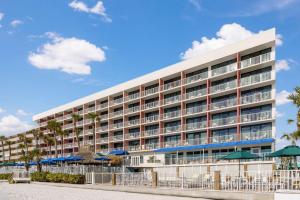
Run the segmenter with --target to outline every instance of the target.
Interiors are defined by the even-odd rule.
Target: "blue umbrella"
[[[66,162],[78,161],[83,160],[83,158],[79,156],[70,156],[65,158],[66,160]]]
[[[64,157],[61,157],[57,158],[53,158],[52,161],[55,162],[62,162],[66,161],[66,158]]]
[[[29,162],[28,164],[31,166],[36,165],[37,165],[37,162]]]
[[[128,155],[129,153],[127,151],[123,150],[112,150],[112,151],[108,153],[111,155],[118,155],[116,156],[124,155]]]
[[[112,160],[106,157],[98,157],[96,158],[95,159],[95,160],[102,161],[108,161]]]

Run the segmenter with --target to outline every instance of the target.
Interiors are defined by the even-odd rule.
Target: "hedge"
[[[76,175],[60,173],[41,172],[35,172],[31,174],[31,179],[32,181],[43,182],[49,182],[60,183],[79,184],[84,184],[85,178],[85,176],[83,175]]]
[[[9,180],[12,176],[12,174],[10,173],[6,173],[4,174],[0,174],[0,180]]]

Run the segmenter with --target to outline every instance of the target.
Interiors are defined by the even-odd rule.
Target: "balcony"
[[[143,124],[144,123],[148,123],[155,122],[159,120],[159,115],[151,115],[153,116],[149,116],[142,119]]]
[[[229,81],[225,83],[220,84],[213,86],[211,86],[211,92],[212,94],[228,90],[236,88],[237,84],[237,81],[235,80],[231,80],[233,81]]]
[[[237,68],[237,63],[233,63],[231,64],[217,68],[218,69],[214,69],[211,71],[212,73],[213,78],[215,76],[216,76],[230,72],[235,71]]]
[[[206,110],[206,105],[200,105],[202,106],[197,106],[188,108],[184,110],[185,115],[189,115],[198,113],[205,112]]]
[[[211,110],[222,109],[222,108],[231,107],[237,105],[237,99],[235,98],[230,98],[232,99],[227,99],[223,101],[216,102],[211,104]]]
[[[264,131],[250,132],[242,132],[241,135],[241,140],[257,140],[267,138],[272,138],[272,130],[262,130]]]
[[[235,116],[231,117],[229,117],[218,119],[216,119],[212,120],[212,127],[222,126],[234,124],[237,122],[237,117]]]
[[[129,133],[125,135],[125,138],[128,139],[135,139],[140,138],[140,132],[132,132],[134,133]]]
[[[96,110],[98,110],[103,109],[108,107],[108,103],[104,103],[96,106]]]
[[[120,98],[113,100],[111,102],[110,101],[111,105],[115,105],[123,103],[123,98]]]
[[[248,122],[259,121],[272,119],[272,111],[266,111],[262,112],[248,114],[245,114],[241,115],[241,122]]]
[[[100,120],[104,120],[108,119],[108,114],[102,114],[104,115],[100,115]]]
[[[158,149],[159,148],[159,144],[157,143],[148,143],[150,144],[145,144],[144,148],[145,150],[149,150]]]
[[[93,120],[91,119],[85,119],[84,122],[84,124],[89,124],[93,123]]]
[[[153,129],[151,130],[145,130],[143,133],[144,136],[154,136],[159,134],[159,129]]]
[[[172,141],[168,141],[163,143],[163,147],[167,148],[168,147],[174,147],[181,146],[181,141],[179,140],[176,140]]]
[[[200,90],[198,90],[191,92],[189,92],[185,94],[185,98],[186,100],[195,98],[206,95],[207,91],[206,93],[206,88]]]
[[[74,127],[73,124],[74,123],[69,123],[71,124],[64,125],[63,128],[66,129],[70,129]]]
[[[241,78],[241,86],[245,86],[254,84],[269,80],[271,80],[271,72],[265,72],[263,73],[258,74],[254,75],[253,75],[246,77]]]
[[[84,140],[84,145],[94,145],[93,140],[86,140],[85,142]]]
[[[178,126],[174,126],[166,127],[163,129],[163,132],[167,134],[170,133],[176,133],[181,131],[181,127],[179,124]]]
[[[132,146],[128,146],[128,150],[131,151],[137,151],[141,150],[140,145],[134,145]]]
[[[194,145],[207,144],[207,138],[205,137],[200,137],[202,138],[187,139],[184,141],[184,145],[189,146]]]
[[[112,128],[115,129],[123,128],[123,123],[121,122],[122,123],[117,123],[112,125]]]
[[[78,110],[80,111],[75,112],[75,114],[82,115],[84,111],[82,110]]]
[[[96,141],[96,142],[101,144],[102,143],[108,143],[108,137],[104,137],[102,138],[98,138]]]
[[[171,97],[170,97],[163,100],[163,104],[166,105],[178,102],[181,100],[181,96],[179,95]]]
[[[93,135],[94,134],[92,129],[89,129],[85,130],[85,135]]]
[[[169,119],[179,117],[181,116],[181,110],[177,110],[175,111],[167,112],[163,114],[163,119]]]
[[[169,90],[180,86],[181,84],[181,80],[178,80],[171,82],[163,85],[163,90]]]
[[[148,103],[143,106],[144,110],[154,108],[159,106],[159,101],[156,101]]]
[[[241,61],[241,68],[245,68],[251,66],[259,64],[270,61],[271,59],[271,52],[263,54],[250,58],[246,59]]]
[[[140,111],[140,106],[134,106],[136,107],[132,107],[125,110],[125,113],[129,114],[134,113]]]
[[[95,107],[92,107],[85,109],[84,112],[85,113],[95,112]]]
[[[116,135],[112,137],[112,140],[115,141],[123,141],[123,135]]]
[[[205,72],[198,74],[188,77],[184,79],[184,84],[188,84],[193,83],[198,81],[203,80],[207,78],[208,78],[208,72]]]
[[[83,120],[76,122],[76,126],[79,127],[77,126],[82,126],[83,124]]]
[[[134,100],[139,98],[140,97],[140,93],[136,93],[129,95],[126,97],[126,101]]]
[[[64,120],[71,119],[72,118],[72,114],[66,114],[68,115],[64,115]]]
[[[65,119],[63,118],[65,117],[61,116],[57,118],[56,117],[56,121],[63,121]]]
[[[112,113],[110,113],[110,117],[118,117],[123,115],[123,110],[120,110]]]
[[[268,92],[258,92],[251,95],[246,95],[241,97],[241,104],[246,104],[259,102],[267,100],[270,100],[272,97],[272,92],[270,91],[266,91]]]
[[[192,123],[188,123],[184,125],[186,131],[191,131],[196,130],[203,129],[207,127],[207,122],[205,121],[201,121],[203,122],[198,122],[194,123],[196,122]]]
[[[235,134],[230,134],[228,135],[214,136],[210,138],[210,142],[213,143],[223,143],[237,141],[237,135]]]
[[[109,130],[108,129],[108,125],[104,126],[101,126],[97,128],[97,132],[101,132]]]
[[[144,96],[146,96],[154,94],[158,92],[159,91],[159,87],[153,87],[155,88],[148,89],[144,91]]]
[[[127,121],[127,126],[132,126],[141,124],[140,123],[140,119],[134,119],[136,120],[131,120]]]

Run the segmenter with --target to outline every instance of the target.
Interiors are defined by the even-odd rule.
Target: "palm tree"
[[[299,137],[298,132],[294,131],[296,132],[288,133],[286,133],[281,136],[281,139],[286,139],[287,141],[291,141],[292,146],[293,145],[296,145],[297,141],[300,139],[300,135]]]
[[[294,92],[289,95],[288,98],[288,99],[292,101],[292,102],[297,108],[298,109],[297,113],[296,124],[297,122],[296,126],[297,124],[297,129],[300,135],[300,88],[298,85],[294,90]]]
[[[43,138],[45,144],[46,142],[48,149],[48,154],[47,155],[49,159],[49,154],[51,154],[51,149],[52,151],[51,146],[54,145],[54,139],[51,137],[47,135],[46,134]]]
[[[57,134],[60,136],[61,142],[61,155],[64,156],[64,137],[67,133],[63,130],[60,128],[57,130]]]
[[[96,124],[98,121],[99,123],[101,119],[99,115],[95,113],[89,113],[88,116],[88,118],[92,120],[93,122],[93,127],[92,125],[93,129],[92,127],[93,131],[93,150],[95,154],[96,152],[96,146],[95,142],[96,134]]]
[[[58,134],[57,133],[58,129],[61,127],[60,123],[59,123],[55,120],[50,120],[51,121],[48,121],[47,127],[52,133],[53,131],[54,138],[55,152],[55,156],[57,159],[58,155],[58,152],[57,139]]]
[[[30,152],[30,157],[36,161],[37,163],[37,171],[40,172],[42,171],[42,168],[40,162],[42,160],[42,156],[45,155],[46,152],[44,151],[39,150],[41,149],[34,149],[34,150]]]
[[[32,133],[35,141],[35,149],[39,149],[40,147],[40,142],[39,142],[40,140],[43,136],[43,132],[38,129],[34,129],[29,132]]]
[[[32,142],[32,139],[31,138],[27,138],[26,135],[27,134],[19,134],[18,137],[19,137],[19,141],[24,144],[24,145],[26,152],[25,152],[27,156],[29,152],[29,144],[33,143]]]
[[[5,161],[5,157],[4,146],[4,142],[6,139],[6,137],[2,135],[1,134],[0,138],[2,149],[2,155],[3,163]]]
[[[76,124],[77,124],[77,123],[81,118],[81,116],[77,114],[73,113],[75,114],[72,114],[73,126],[73,134],[75,134],[77,143],[78,149],[80,149],[79,132],[79,131]],[[74,152],[74,147],[73,149],[73,154]],[[73,139],[74,141],[74,138]]]
[[[9,153],[9,163],[11,160],[11,149],[12,151],[11,146],[13,143],[12,141],[7,140],[6,143],[7,147],[8,145]]]

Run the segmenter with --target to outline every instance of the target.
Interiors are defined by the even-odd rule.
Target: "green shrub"
[[[83,175],[75,175],[59,173],[41,172],[35,172],[31,174],[31,179],[32,181],[45,182],[63,183],[78,184],[84,184],[85,178],[85,176]]]
[[[7,173],[3,174],[0,174],[0,180],[8,180],[12,178],[12,173]]]

